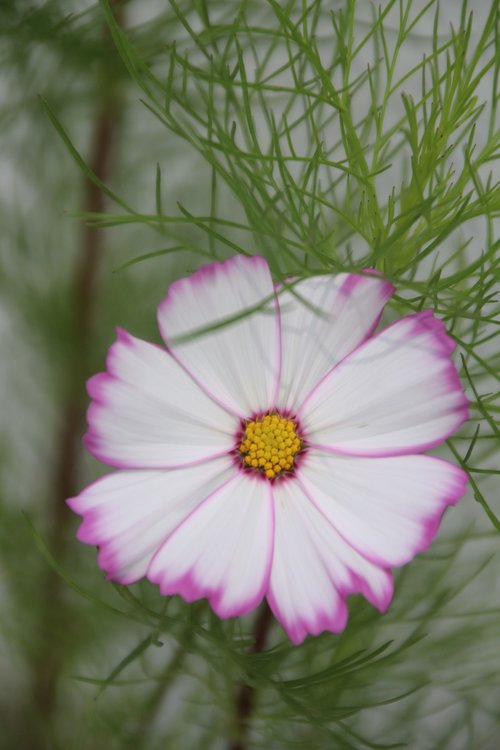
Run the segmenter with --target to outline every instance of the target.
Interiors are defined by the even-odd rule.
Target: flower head
[[[205,597],[221,618],[247,614],[265,597],[293,643],[324,630],[340,632],[347,622],[346,596],[358,592],[382,612],[387,608],[393,592],[390,568],[404,565],[433,541],[444,509],[464,495],[466,474],[453,464],[421,453],[441,443],[468,418],[468,405],[450,355],[454,345],[430,309],[407,317],[373,334],[394,287],[377,274],[318,276],[275,288],[265,259],[236,256],[223,263],[214,263],[171,285],[157,313],[165,350],[121,331],[107,356],[107,372],[90,378],[87,447],[98,459],[120,470],[101,478],[68,503],[83,519],[77,535],[83,542],[99,546],[98,562],[110,579],[128,584],[146,576],[166,595],[179,594],[188,602]]]

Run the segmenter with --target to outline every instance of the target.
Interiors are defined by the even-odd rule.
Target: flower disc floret
[[[239,449],[245,466],[261,472],[269,479],[273,479],[282,473],[293,469],[295,458],[301,449],[303,444],[297,430],[297,425],[291,420],[283,417],[276,413],[272,413],[246,423]]]

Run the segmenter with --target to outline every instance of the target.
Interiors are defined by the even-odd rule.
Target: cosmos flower
[[[404,565],[433,541],[444,509],[464,495],[466,476],[458,466],[422,453],[440,444],[468,418],[468,407],[451,355],[454,345],[430,309],[403,318],[374,334],[384,307],[394,290],[391,284],[376,274],[316,276],[275,288],[265,259],[236,256],[223,263],[214,263],[172,284],[158,310],[159,328],[167,349],[139,340],[121,329],[107,356],[107,372],[91,377],[86,446],[100,461],[117,468],[67,502],[83,519],[77,535],[82,542],[99,546],[98,563],[111,579],[128,585],[145,576],[165,595],[179,594],[188,602],[206,597],[221,619],[250,613],[265,597],[292,642],[299,643],[309,634],[343,631],[347,621],[346,596],[359,593],[383,613],[389,605],[394,587],[390,568]]]

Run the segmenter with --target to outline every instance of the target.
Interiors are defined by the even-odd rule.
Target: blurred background
[[[140,101],[143,96],[119,56],[108,29],[102,5],[75,0],[2,0],[0,7],[0,295],[0,750],[95,750],[121,748],[224,748],[234,732],[234,689],[247,667],[248,625],[225,624],[221,629],[204,607],[170,603],[167,617],[155,588],[142,582],[127,590],[104,581],[93,550],[75,541],[78,520],[63,503],[105,470],[82,447],[87,399],[84,380],[104,367],[104,358],[118,325],[149,341],[160,341],[154,316],[171,280],[187,274],[203,261],[200,252],[224,257],[233,251],[191,223],[177,225],[166,240],[150,223],[130,223],[96,229],[74,212],[117,212],[116,202],[84,174],[87,168],[139,214],[156,214],[160,194],[163,214],[178,214],[178,202],[195,215],[210,215],[213,173],[201,152],[163,126]],[[247,747],[373,748],[406,746],[416,750],[498,750],[500,676],[498,534],[471,493],[452,514],[447,514],[437,543],[398,576],[396,602],[383,620],[362,602],[353,601],[350,638],[321,636],[313,652],[284,646],[281,631],[273,633],[271,657],[261,664],[262,689]],[[213,18],[229,22],[242,7],[256,27],[269,21],[269,3],[128,1],[110,3],[116,18],[149,66],[164,68],[174,39],[181,45],[190,39],[185,20],[196,28],[209,7]],[[401,65],[410,71],[432,48],[432,14],[411,33]],[[442,247],[451,254],[462,240],[474,235],[473,255],[488,242],[488,226],[480,217]],[[332,682],[307,684],[306,675],[355,656],[363,667],[327,676]],[[441,41],[460,23],[461,7],[443,2],[436,32]],[[410,161],[401,153],[392,160],[392,172],[379,178],[382,191],[402,180]],[[491,6],[478,0],[468,6],[475,12],[470,44],[472,51]],[[499,68],[492,67],[476,86],[479,101],[490,99]],[[371,3],[358,3],[356,22],[361,35],[375,18]],[[237,199],[221,188],[219,199],[226,215],[241,215]],[[481,484],[483,493],[500,512],[495,474]],[[487,466],[498,468],[498,443],[488,447]],[[265,676],[298,682],[278,690]],[[388,117],[397,120],[401,99],[389,102]],[[323,2],[325,19],[344,3]],[[420,80],[409,79],[405,92],[418,95]],[[360,71],[370,63],[366,48],[358,60]],[[155,253],[145,262],[127,264],[140,256]],[[489,345],[487,357],[497,356],[497,347]],[[481,392],[490,393],[492,385],[486,379]],[[311,713],[316,705],[325,707],[323,715]],[[427,4],[414,2],[414,14]],[[73,146],[64,144],[64,128]]]

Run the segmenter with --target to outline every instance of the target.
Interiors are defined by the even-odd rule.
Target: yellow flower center
[[[257,470],[265,474],[268,479],[272,479],[280,474],[293,468],[296,454],[301,450],[302,442],[296,431],[296,424],[292,421],[275,414],[269,414],[258,419],[250,421],[246,424],[239,448],[246,466]]]

